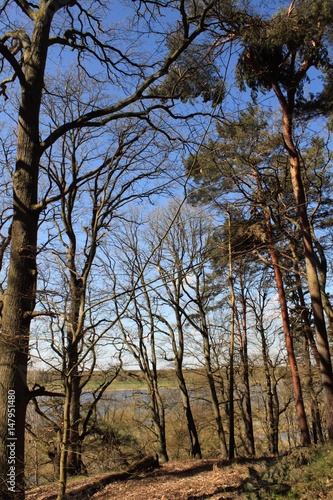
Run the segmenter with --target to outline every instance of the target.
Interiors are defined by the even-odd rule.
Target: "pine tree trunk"
[[[310,446],[311,440],[305,409],[300,378],[292,338],[289,315],[283,280],[282,274],[280,269],[278,257],[274,245],[273,229],[272,228],[270,211],[265,207],[266,197],[262,187],[261,180],[258,172],[253,169],[253,174],[256,179],[260,201],[263,205],[263,212],[265,223],[265,230],[268,246],[268,251],[272,262],[280,306],[282,324],[288,360],[290,368],[292,379],[297,415],[300,429],[302,446]]]
[[[329,344],[328,339],[323,308],[321,292],[316,266],[317,262],[317,258],[314,251],[311,230],[307,212],[307,202],[301,172],[300,156],[294,144],[292,134],[293,127],[292,120],[292,112],[291,105],[287,106],[282,106],[283,118],[283,135],[286,149],[289,156],[291,179],[297,210],[303,244],[307,279],[314,321],[321,371],[321,376],[325,397],[325,407],[327,428],[329,440],[333,442],[333,375]]]
[[[302,446],[308,446],[311,442],[309,430],[307,422],[304,403],[299,373],[291,335],[289,315],[282,276],[277,256],[273,244],[273,238],[269,212],[264,210],[266,225],[266,231],[269,247],[269,253],[274,267],[274,271],[281,311],[281,315],[285,341],[287,352],[288,360],[292,377],[296,408],[301,435],[301,442]]]
[[[323,444],[323,435],[321,423],[320,413],[317,396],[313,375],[313,367],[311,363],[309,348],[309,342],[306,333],[304,335],[303,348],[305,381],[308,392],[309,398],[311,402],[311,412],[312,426],[313,440],[314,444]]]

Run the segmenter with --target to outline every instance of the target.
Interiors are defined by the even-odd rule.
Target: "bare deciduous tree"
[[[166,103],[157,103],[149,92],[151,85],[165,75],[171,66],[205,28],[205,19],[211,4],[203,4],[200,14],[191,17],[184,2],[174,5],[150,4],[145,15],[140,16],[134,4],[131,8],[132,20],[145,24],[143,29],[152,33],[154,29],[154,10],[171,8],[179,20],[175,29],[179,34],[179,42],[172,52],[151,56],[144,49],[138,56],[132,52],[133,32],[129,26],[125,41],[111,20],[112,8],[101,1],[84,4],[70,0],[40,0],[39,4],[33,4],[22,0],[10,1],[5,0],[0,7],[1,21],[0,51],[3,77],[1,83],[1,95],[11,104],[11,91],[15,93],[19,102],[17,114],[17,154],[15,171],[13,177],[13,212],[11,236],[11,254],[2,315],[1,354],[1,400],[0,491],[3,498],[24,498],[24,425],[27,404],[31,396],[27,384],[27,365],[29,353],[30,326],[35,310],[37,270],[36,261],[38,227],[40,214],[48,203],[48,199],[40,199],[39,188],[39,169],[43,156],[66,132],[85,127],[102,127],[107,123],[131,116],[141,117],[151,123],[154,111],[161,107],[168,113]],[[56,57],[66,68],[68,59],[73,61],[74,57],[81,68],[94,80],[108,82],[109,95],[105,97],[103,105],[88,107],[71,119],[55,127],[45,114],[41,120],[42,103],[48,100],[47,77],[55,77],[51,62]],[[16,393],[15,410],[16,492],[9,490],[7,482],[8,465],[7,460],[8,428],[7,424],[8,390]],[[145,1],[139,4],[145,9]]]

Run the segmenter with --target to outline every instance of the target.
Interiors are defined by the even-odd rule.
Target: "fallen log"
[[[67,500],[71,499],[80,500],[88,500],[96,493],[112,483],[118,481],[125,481],[136,477],[141,474],[151,471],[159,467],[158,457],[151,456],[147,456],[131,465],[128,469],[122,472],[115,472],[97,477],[91,478],[91,483],[87,477],[83,482],[83,485],[78,485],[73,487],[73,484],[68,484],[68,488],[65,497]],[[42,500],[56,500],[58,494],[54,493],[50,493],[43,494],[40,490],[40,493],[36,493],[36,498],[32,490],[28,496],[31,500],[35,499]]]
[[[116,481],[127,480],[132,478],[140,474],[151,471],[159,467],[158,456],[147,456],[130,466],[126,471],[117,473],[112,473],[106,476],[95,482],[77,489],[74,491],[69,492],[66,496],[69,499],[73,498],[83,500],[90,498],[92,494],[94,494],[98,491],[102,489],[106,486]]]

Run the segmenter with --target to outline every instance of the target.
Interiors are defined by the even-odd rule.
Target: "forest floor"
[[[85,500],[89,498],[95,500],[193,500],[272,499],[276,500],[284,498],[306,500],[318,500],[322,499],[333,500],[333,446],[327,446],[295,450],[290,454],[278,458],[236,459],[232,461],[220,460],[193,460],[171,461],[150,472],[133,473],[128,477],[128,473],[117,473],[86,478],[69,482],[66,499]],[[55,500],[58,487],[54,484],[32,489],[26,493],[26,500]]]

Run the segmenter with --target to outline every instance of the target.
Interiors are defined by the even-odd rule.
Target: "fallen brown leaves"
[[[231,461],[225,460],[192,460],[172,461],[152,471],[156,464],[148,457],[130,467],[126,471],[72,480],[68,484],[66,500],[145,500],[227,500],[257,498],[267,499],[284,497],[290,494],[302,500],[324,499],[333,500],[333,448],[331,442],[325,445],[315,445],[305,448],[297,448],[279,457],[237,458]],[[34,489],[26,493],[26,500],[56,500],[57,484],[52,484]]]
[[[182,462],[171,462],[162,466],[161,469],[150,474],[124,482],[117,482],[109,485],[102,491],[93,496],[94,500],[120,499],[139,500],[146,498],[152,500],[196,500],[208,498],[212,500],[227,498],[237,498],[237,492],[247,475],[247,467],[237,467],[237,472],[220,467],[218,461],[210,460],[193,460]]]
[[[244,464],[230,464],[230,462],[218,460],[187,460],[183,461],[174,461],[163,465],[158,469],[148,473],[136,475],[125,480],[121,480],[115,473],[113,481],[109,484],[98,491],[98,482],[105,484],[105,479],[109,482],[113,476],[109,475],[89,478],[79,482],[70,483],[67,489],[68,499],[81,500],[91,498],[95,500],[141,500],[145,498],[152,500],[192,500],[207,499],[214,500],[239,498],[242,485],[248,474],[248,466]],[[29,491],[26,495],[26,500],[54,500],[56,496],[56,485],[48,485]]]

